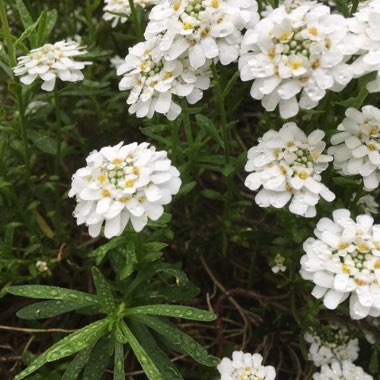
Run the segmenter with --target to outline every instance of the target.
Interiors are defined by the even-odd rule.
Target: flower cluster
[[[334,325],[330,325],[325,327],[319,332],[313,331],[306,333],[304,337],[306,342],[310,343],[308,358],[313,361],[315,366],[320,367],[321,365],[328,364],[335,360],[340,362],[346,360],[353,362],[358,358],[359,347],[358,344],[358,339],[351,339],[351,332],[345,327]]]
[[[335,134],[331,139],[331,143],[337,146],[329,148],[328,152],[334,156],[334,167],[339,170],[344,175],[359,175],[363,177],[364,187],[368,192],[378,187],[380,179],[380,109],[373,106],[368,105],[363,107],[361,112],[353,108],[346,109],[346,117],[338,127],[339,133]]]
[[[107,21],[112,21],[112,27],[116,27],[118,23],[125,23],[131,14],[132,13],[130,5],[128,0],[105,0],[105,5],[103,9],[104,10],[103,19]],[[133,0],[135,6],[138,5],[143,8],[157,4],[157,0]]]
[[[84,48],[79,46],[78,43],[73,41],[69,42],[63,40],[52,44],[46,44],[42,47],[31,50],[27,56],[22,56],[18,58],[18,65],[12,69],[16,76],[21,76],[20,80],[23,84],[30,85],[38,78],[42,79],[43,83],[41,89],[47,91],[51,91],[54,89],[57,77],[63,81],[74,82],[83,80],[83,74],[81,71],[85,66],[91,64],[91,62],[77,61],[73,58],[87,53]]]
[[[304,249],[306,253],[301,259],[301,274],[304,279],[312,280],[315,284],[312,294],[317,298],[323,298],[325,307],[329,309],[334,309],[341,303],[350,296],[350,314],[353,319],[362,319],[368,315],[376,317],[380,315],[380,225],[374,225],[372,216],[366,215],[359,215],[356,220],[351,219],[349,210],[340,209],[333,212],[333,220],[323,217],[318,223],[314,232],[318,239],[310,238],[304,242]]]
[[[359,4],[359,9],[352,18],[348,19],[348,23],[350,31],[355,37],[358,57],[353,63],[352,67],[355,77],[359,77],[370,72],[377,72],[377,79],[368,84],[368,90],[371,92],[380,92],[380,0],[373,0],[368,2],[362,2],[363,6]]]
[[[271,267],[272,272],[276,274],[280,272],[285,272],[287,268],[284,264],[285,263],[285,259],[281,254],[277,254],[274,259],[274,264],[276,264]]]
[[[178,192],[181,184],[178,170],[172,165],[165,151],[157,151],[147,143],[124,145],[122,142],[113,147],[104,147],[99,151],[92,152],[87,159],[87,166],[78,170],[73,176],[72,187],[69,193],[70,197],[76,196],[78,204],[74,212],[78,225],[85,223],[89,228],[89,235],[98,236],[104,223],[104,234],[108,238],[120,235],[130,220],[135,231],[140,232],[147,223],[148,219],[157,220],[163,213],[163,206],[171,201],[173,195]]]
[[[294,123],[286,123],[279,131],[269,131],[259,140],[259,144],[248,151],[248,160],[244,170],[252,173],[247,176],[245,184],[250,190],[256,190],[263,187],[255,197],[256,203],[261,207],[271,207],[282,208],[290,200],[289,210],[293,213],[307,217],[314,217],[316,213],[315,206],[321,197],[330,202],[336,197],[321,181],[320,173],[328,167],[328,162],[332,160],[331,156],[322,154],[326,144],[322,141],[325,132],[317,129],[308,136]]]
[[[258,8],[256,0],[165,0],[153,8],[149,16],[150,20],[146,28],[145,39],[150,39],[157,35],[163,35],[157,47],[163,52],[166,59],[170,61],[176,60],[183,53],[188,54],[190,65],[194,68],[200,68],[206,63],[207,59],[218,59],[224,66],[236,60],[239,55],[239,45],[241,41],[241,29],[253,27],[260,17],[257,12]]]
[[[131,90],[127,102],[130,106],[129,111],[132,115],[135,113],[137,117],[146,117],[151,118],[155,112],[163,114],[170,120],[174,120],[181,113],[181,107],[173,101],[173,95],[180,97],[185,97],[190,104],[194,104],[202,98],[204,90],[208,89],[210,85],[210,78],[209,61],[200,69],[195,69],[190,66],[188,58],[184,56],[179,57],[175,60],[168,61],[157,47],[160,40],[158,37],[137,44],[131,48],[123,64],[119,65],[117,69],[117,75],[124,75],[119,84],[119,90]]]
[[[364,372],[364,370],[360,367],[355,365],[349,361],[343,361],[342,363],[335,361],[330,365],[323,365],[320,372],[313,375],[313,380],[336,380],[340,379],[345,380],[373,380],[373,377]]]
[[[352,78],[351,68],[344,62],[355,50],[346,39],[348,30],[346,20],[342,15],[330,14],[330,7],[307,2],[294,9],[284,5],[275,9],[265,18],[259,21],[255,27],[247,31],[242,42],[242,52],[239,64],[241,79],[245,81],[255,79],[252,85],[251,94],[253,98],[261,100],[264,107],[267,111],[274,111],[279,104],[280,113],[283,118],[289,118],[299,113],[299,108],[310,109],[314,108],[325,95],[327,90],[339,91],[345,87]]]
[[[276,375],[275,370],[273,366],[263,366],[262,363],[263,358],[259,353],[251,354],[240,351],[235,351],[232,355],[232,360],[228,358],[223,358],[221,362],[217,367],[218,370],[221,376],[221,380],[253,380],[257,379],[266,380],[274,380]]]
[[[379,205],[375,198],[375,197],[370,194],[368,194],[358,199],[357,204],[359,207],[365,214],[374,215],[378,214],[379,210]]]

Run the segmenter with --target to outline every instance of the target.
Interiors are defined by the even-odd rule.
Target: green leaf
[[[214,313],[199,309],[191,307],[178,305],[145,305],[143,306],[133,307],[126,310],[125,315],[140,315],[138,314],[152,315],[169,316],[171,317],[187,319],[199,321],[213,321],[216,317]]]
[[[19,286],[13,286],[7,289],[8,293],[18,296],[21,296],[30,298],[45,299],[66,300],[77,301],[79,300],[88,302],[90,304],[99,304],[95,296],[90,294],[75,290],[67,289],[53,286],[35,285],[21,285]]]
[[[23,2],[22,0],[15,0],[15,4],[17,9],[20,16],[21,21],[25,30],[29,28],[33,23],[33,20],[27,8]],[[33,47],[37,47],[36,44],[36,40],[34,36],[30,36],[30,39]]]
[[[121,321],[120,326],[121,330],[127,339],[133,351],[142,367],[144,371],[146,376],[151,380],[165,380],[159,370],[155,364],[148,355],[143,348],[136,338],[130,330],[124,321]]]
[[[107,253],[113,249],[124,246],[126,243],[130,238],[129,236],[120,236],[114,238],[110,241],[104,244],[93,251],[89,254],[89,257],[96,258],[96,264],[99,265],[103,260]]]
[[[224,143],[214,123],[210,119],[205,116],[201,114],[198,114],[194,116],[199,126],[204,128],[207,132],[214,140],[214,141],[218,143],[221,148],[224,149]]]
[[[371,359],[370,357],[369,369],[372,374],[376,374],[379,373],[379,359],[378,350],[375,348],[372,352]]]
[[[41,19],[39,25],[37,32],[37,42],[38,46],[41,46],[46,43],[47,40],[57,21],[57,11],[54,9],[50,10],[45,10],[41,13],[40,18]]]
[[[20,318],[25,319],[40,319],[52,317],[58,315],[88,306],[92,305],[92,302],[82,301],[80,300],[76,301],[50,300],[32,304],[25,307],[18,311],[16,315]]]
[[[31,35],[34,31],[38,25],[40,21],[41,15],[36,22],[35,22],[27,28],[24,31],[20,36],[15,42],[15,46],[16,46],[27,38],[31,36]]]
[[[189,281],[187,276],[182,270],[174,268],[171,264],[165,263],[160,263],[153,266],[151,267],[157,272],[162,272],[167,273],[171,275],[176,278],[176,284],[179,286],[183,286],[187,285]]]
[[[24,370],[17,375],[14,380],[20,380],[31,374],[48,362],[52,362],[73,354],[84,349],[97,341],[106,331],[110,323],[108,319],[104,319],[90,324],[64,338],[56,343],[37,358]]]
[[[53,138],[48,135],[34,130],[29,130],[28,133],[29,138],[30,138],[35,146],[43,152],[48,154],[55,155],[56,153],[56,142]]]
[[[224,199],[224,195],[218,192],[211,189],[205,189],[201,191],[201,193],[204,197],[212,200],[223,201]]]
[[[91,345],[86,348],[80,351],[66,368],[66,369],[61,379],[62,380],[77,380],[80,373],[84,367],[87,362],[94,345]]]
[[[115,304],[111,289],[109,285],[102,274],[97,267],[92,267],[92,274],[97,293],[98,302],[102,305],[102,310],[108,314],[115,310]]]
[[[232,77],[230,79],[224,88],[223,93],[223,98],[224,98],[228,95],[235,84],[240,75],[240,71],[238,70],[236,70],[236,71]]]
[[[350,177],[346,177],[340,176],[342,177],[334,177],[333,176],[332,181],[337,184],[345,187],[355,185],[353,186],[358,186],[357,180],[354,179],[356,178]]]
[[[125,380],[124,356],[124,353],[123,344],[117,341],[115,341],[114,358],[114,369],[113,380]]]
[[[161,335],[173,346],[176,351],[187,354],[202,365],[214,367],[221,361],[219,359],[208,354],[206,350],[197,342],[188,335],[179,330],[177,327],[156,317],[152,317],[144,315],[139,315],[138,319]]]
[[[135,244],[133,240],[130,240],[127,244],[125,250],[125,264],[124,268],[120,271],[120,279],[123,280],[130,276],[133,271],[134,271],[135,265],[138,262],[136,253]]]
[[[108,365],[109,360],[112,353],[109,352],[109,345],[110,337],[102,337],[96,344],[92,351],[89,359],[84,369],[82,380],[100,380],[102,376]]]
[[[129,341],[128,340],[124,335],[121,330],[120,325],[120,324],[122,320],[119,320],[115,325],[113,331],[114,336],[117,342],[122,343],[120,344],[125,344]]]
[[[192,181],[187,183],[182,186],[181,187],[179,191],[174,197],[173,199],[176,200],[186,195],[192,191],[196,185],[197,184],[196,181]]]
[[[169,360],[167,355],[162,351],[146,327],[135,319],[131,317],[130,322],[130,326],[133,332],[134,333],[146,352],[152,360],[163,375],[164,379],[177,380],[184,380],[181,374],[173,363]]]

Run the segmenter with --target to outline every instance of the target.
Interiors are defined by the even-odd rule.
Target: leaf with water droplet
[[[147,354],[144,349],[131,331],[122,319],[120,322],[120,328],[122,332],[128,340],[130,346],[136,356],[144,371],[149,380],[165,380],[164,378],[155,364]]]
[[[86,348],[79,352],[67,367],[61,379],[62,380],[77,380],[80,373],[84,367],[89,357],[94,345],[90,345],[90,346]]]
[[[214,313],[199,309],[191,307],[178,305],[145,305],[127,309],[124,315],[128,316],[129,315],[141,314],[154,315],[168,316],[193,320],[202,321],[213,321],[216,317]]]
[[[138,319],[133,317],[128,319],[130,328],[137,338],[147,354],[155,364],[162,374],[164,379],[177,380],[184,380],[181,374],[165,353],[159,347],[149,331]]]
[[[95,296],[90,294],[75,290],[67,289],[53,286],[35,285],[23,285],[19,286],[12,286],[7,289],[8,293],[19,296],[22,296],[31,298],[44,299],[67,300],[76,300],[87,301],[88,303],[97,304],[98,302]]]
[[[212,367],[217,365],[221,360],[208,354],[206,350],[197,342],[188,335],[184,333],[174,325],[157,317],[153,317],[145,315],[139,315],[134,318],[137,318],[147,326],[154,330],[164,338],[163,341],[169,342],[170,346],[178,352],[187,354],[201,364]]]
[[[112,313],[115,309],[115,304],[110,286],[109,285],[104,277],[97,267],[92,267],[92,274],[97,293],[98,302],[102,305],[100,309],[108,314]]]
[[[94,343],[106,332],[111,321],[107,318],[90,324],[64,338],[56,343],[37,358],[25,369],[16,376],[14,380],[20,380],[29,375],[48,362],[55,361],[80,351],[85,348]]]
[[[125,380],[124,356],[124,353],[123,344],[117,341],[115,341],[114,360],[114,369],[113,380]]]
[[[93,305],[87,301],[77,300],[79,301],[53,300],[38,302],[27,306],[18,311],[16,315],[20,318],[25,319],[40,319],[47,318],[59,315],[68,312],[82,308]]]
[[[100,380],[103,374],[107,367],[110,357],[113,353],[113,346],[111,353],[109,350],[110,336],[108,335],[101,338],[96,344],[92,351],[89,359],[84,369],[82,380]]]

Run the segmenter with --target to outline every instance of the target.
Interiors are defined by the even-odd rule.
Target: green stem
[[[60,230],[61,222],[61,206],[60,183],[60,174],[62,142],[62,128],[61,111],[60,107],[58,90],[57,85],[54,90],[54,102],[55,106],[56,126],[57,130],[56,131],[56,147],[55,168],[55,172],[57,184],[56,189],[56,225],[58,230]]]
[[[188,154],[190,163],[192,161],[193,151],[194,141],[191,129],[190,118],[188,113],[184,111],[183,110],[182,116],[182,120],[183,122],[186,139],[188,143],[188,150],[189,154]]]
[[[229,162],[230,150],[228,135],[228,128],[226,114],[224,98],[220,83],[216,67],[213,61],[211,66],[217,98],[219,112],[220,120],[221,120],[222,136],[224,143],[224,148],[225,160],[227,164]]]
[[[128,0],[131,9],[131,13],[132,19],[136,29],[136,33],[139,41],[143,41],[144,39],[144,37],[139,16],[138,15],[134,2],[134,0]]]

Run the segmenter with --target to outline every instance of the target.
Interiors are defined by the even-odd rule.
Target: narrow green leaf
[[[35,285],[22,285],[20,286],[13,286],[7,289],[8,293],[18,296],[22,296],[30,298],[45,299],[67,300],[76,301],[78,300],[85,301],[91,304],[97,304],[98,302],[95,296],[90,294],[75,290],[67,289],[53,286]]]
[[[46,134],[33,130],[29,131],[28,130],[28,135],[31,140],[36,147],[43,152],[48,154],[55,155],[56,153],[56,141],[50,136]]]
[[[148,355],[143,348],[136,338],[130,330],[124,321],[121,321],[120,326],[123,333],[127,339],[132,349],[144,371],[146,376],[151,380],[168,380],[164,378],[155,364]]]
[[[125,258],[126,258],[124,267],[120,272],[120,279],[123,280],[130,276],[133,271],[134,271],[135,265],[138,261],[137,259],[135,243],[131,240],[129,240],[125,248]]]
[[[124,236],[120,236],[114,238],[108,242],[102,245],[90,253],[90,257],[96,258],[96,264],[98,265],[101,263],[108,252],[118,247],[123,247],[126,243],[128,241],[129,237]]]
[[[220,361],[219,359],[208,354],[206,350],[197,342],[188,335],[179,330],[177,327],[169,323],[158,318],[145,315],[139,315],[138,318],[146,325],[151,328],[164,337],[174,348],[177,352],[185,353],[201,364],[212,367],[217,365]]]
[[[62,380],[77,380],[80,373],[84,367],[87,362],[94,345],[91,345],[77,353],[75,357],[68,366],[65,371],[61,379]]]
[[[124,353],[123,344],[117,341],[115,341],[114,358],[114,369],[113,380],[125,380],[124,356]]]
[[[372,352],[369,365],[370,372],[373,374],[375,374],[379,373],[379,359],[378,350],[375,348]]]
[[[236,71],[232,77],[230,78],[228,82],[224,88],[223,92],[223,96],[224,98],[228,95],[235,84],[240,75],[240,71],[238,70],[236,70]]]
[[[39,19],[27,28],[24,31],[20,36],[15,42],[15,46],[16,46],[21,42],[25,40],[27,38],[31,36],[31,35],[34,31],[38,25],[40,20],[40,18],[37,18]]]
[[[208,133],[214,140],[214,141],[218,143],[221,148],[224,149],[224,143],[215,125],[210,119],[205,116],[201,114],[196,114],[195,117],[199,126],[205,129]]]
[[[212,200],[223,201],[224,199],[224,195],[214,190],[210,189],[205,189],[201,191],[201,193],[204,197]]]
[[[15,4],[17,9],[20,16],[21,21],[23,25],[24,29],[26,29],[33,24],[33,20],[27,8],[23,2],[22,0],[15,0]]]
[[[89,360],[88,360],[84,369],[82,380],[100,380],[104,372],[107,368],[111,353],[110,353],[108,348],[110,339],[109,337],[103,337],[97,342],[92,351]]]
[[[155,270],[157,272],[163,272],[171,275],[171,276],[175,277],[176,281],[177,286],[185,286],[189,281],[187,276],[183,271],[179,269],[173,268],[173,266],[167,263],[160,263],[153,266],[152,266]]]
[[[56,23],[57,19],[57,11],[54,9],[50,10],[45,10],[41,13],[39,26],[37,32],[37,42],[38,46],[45,44],[48,38]]]
[[[124,315],[140,315],[138,314],[153,315],[168,316],[178,318],[200,321],[213,321],[216,317],[214,313],[199,309],[191,307],[178,305],[145,305],[127,309]]]
[[[92,267],[92,274],[97,293],[97,297],[99,302],[102,306],[102,310],[109,313],[115,310],[115,304],[110,286],[109,285],[102,274],[97,267]]]
[[[173,199],[176,200],[186,195],[192,191],[196,185],[197,184],[196,181],[192,181],[187,183],[182,186],[181,187],[179,191],[174,197]]]
[[[169,359],[167,355],[162,351],[146,327],[135,319],[131,317],[130,321],[130,325],[131,329],[143,347],[146,352],[152,360],[163,375],[164,379],[177,380],[184,380],[181,374],[173,363]]]
[[[84,301],[78,300],[79,301],[63,300],[50,300],[32,304],[25,307],[18,311],[16,315],[20,318],[25,319],[40,319],[47,318],[55,316],[94,304],[91,302]]]
[[[126,338],[121,330],[120,326],[121,320],[119,320],[119,322],[114,325],[113,333],[116,340],[117,341],[122,344],[126,344],[128,341],[128,339]]]
[[[108,319],[103,319],[86,326],[59,341],[34,360],[29,366],[15,377],[15,380],[20,380],[34,372],[45,364],[73,354],[84,349],[97,341],[106,331],[110,322]]]

